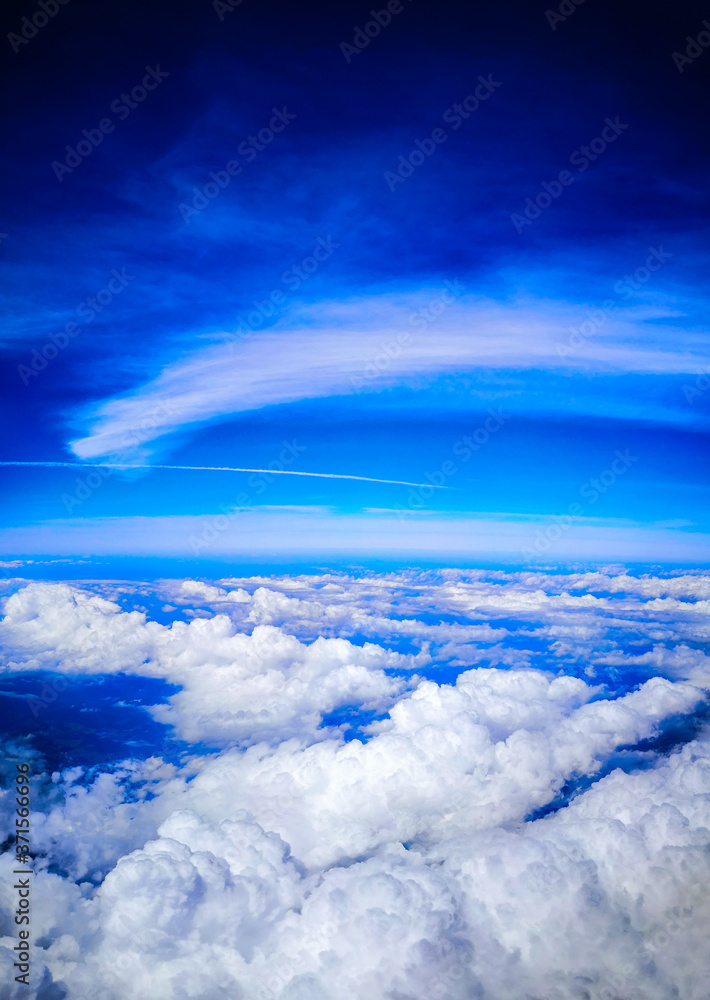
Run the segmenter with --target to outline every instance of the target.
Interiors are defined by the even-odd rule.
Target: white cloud
[[[634,988],[650,1000],[698,1000],[705,985],[704,942],[710,929],[707,852],[709,755],[708,743],[697,742],[652,770],[626,775],[616,771],[561,812],[535,823],[464,831],[454,839],[439,838],[425,850],[405,849],[394,840],[367,859],[305,873],[281,839],[262,830],[232,800],[221,809],[230,815],[216,822],[186,808],[171,813],[152,838],[120,859],[97,892],[88,895],[58,876],[40,875],[36,884],[38,931],[53,943],[36,957],[68,985],[70,998],[89,996],[101,985],[116,1000],[148,992],[161,1000],[192,995],[267,997],[290,1000],[294,997],[355,1000],[363,994],[383,999],[399,992],[412,998],[489,996],[511,1000],[522,995],[568,998],[582,981],[591,996],[634,996]]]
[[[605,372],[684,373],[706,367],[710,361],[705,347],[680,328],[644,323],[644,347],[638,347],[638,321],[668,317],[663,309],[640,307],[611,319],[606,327],[585,343],[585,349],[561,358],[556,345],[569,343],[569,326],[579,324],[579,307],[559,303],[515,301],[504,304],[465,295],[451,304],[437,319],[435,332],[418,333],[409,322],[412,313],[429,302],[430,291],[406,296],[381,296],[300,306],[269,329],[201,350],[168,366],[152,381],[127,394],[102,402],[88,418],[88,434],[72,443],[73,452],[84,461],[122,453],[141,426],[141,440],[146,444],[183,428],[269,405],[354,392],[353,379],[378,388],[414,381],[423,382],[443,373],[472,371],[478,368],[582,368]],[[410,340],[398,344],[395,331],[409,331]],[[370,366],[377,378],[362,378]],[[679,345],[675,352],[666,349],[669,342]]]
[[[5,668],[11,670],[59,669],[68,674],[98,674],[124,672],[159,678],[182,686],[182,690],[152,711],[156,720],[174,725],[181,739],[219,744],[237,741],[246,743],[311,735],[318,729],[323,715],[347,704],[383,711],[406,685],[402,679],[386,676],[386,668],[410,671],[429,660],[426,652],[414,657],[391,652],[371,643],[358,647],[343,639],[319,638],[308,646],[274,626],[256,626],[251,635],[239,634],[224,614],[187,623],[175,621],[170,628],[148,620],[142,611],[123,612],[117,604],[62,584],[32,583],[7,599],[0,633],[13,652]]]
[[[639,578],[611,572],[602,588],[597,574],[397,573],[163,582],[160,588],[128,584],[82,589],[62,584],[30,584],[6,600],[2,632],[12,671],[59,667],[68,675],[123,671],[169,679],[183,687],[165,716],[191,740],[214,734],[228,744],[219,754],[189,755],[179,762],[131,760],[88,778],[81,767],[33,781],[33,841],[38,850],[33,896],[33,986],[6,995],[36,1000],[237,998],[244,1000],[471,1000],[623,998],[701,1000],[707,987],[704,951],[710,928],[710,745],[703,734],[669,755],[638,755],[646,769],[607,774],[545,819],[525,820],[584,774],[592,780],[619,747],[653,736],[666,720],[691,713],[707,696],[707,657],[676,635],[682,595],[695,619],[706,617],[704,576]],[[318,727],[319,712],[344,697],[389,710],[361,742]],[[649,678],[618,697],[568,671],[579,652],[618,673],[647,670]],[[121,592],[202,611],[208,618],[162,626],[116,604]],[[412,677],[412,671],[486,650],[490,657],[510,653],[508,669],[481,667],[460,672],[452,684]],[[11,982],[12,908],[11,857],[0,858],[0,965]],[[417,659],[386,649],[391,636],[432,652]],[[525,667],[514,659],[522,654],[560,664],[559,674]],[[345,637],[380,629],[380,643],[357,646]],[[8,791],[0,794],[0,814],[8,823],[14,804]],[[662,626],[674,637],[663,644],[646,642]],[[320,623],[329,634],[307,643],[302,637]],[[624,636],[645,644],[636,654]]]

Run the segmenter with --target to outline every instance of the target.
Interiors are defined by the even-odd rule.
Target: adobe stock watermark
[[[252,333],[264,326],[265,321],[274,317],[279,310],[285,307],[288,301],[287,294],[280,288],[275,288],[264,300],[253,299],[254,309],[237,317],[238,324],[236,330],[223,333],[224,342],[234,344],[245,339]],[[297,291],[341,245],[329,235],[325,237],[318,237],[311,252],[299,261],[285,270],[281,276],[281,283],[290,291]]]
[[[579,495],[591,505],[595,504],[638,460],[638,456],[633,456],[627,448],[623,453],[617,449],[609,467],[603,470],[599,475],[589,479],[579,488]],[[535,557],[547,552],[554,543],[558,541],[571,526],[574,519],[584,515],[585,507],[576,500],[568,505],[567,512],[556,517],[545,530],[537,529],[535,539],[521,548],[521,553],[529,557]]]
[[[534,199],[527,197],[521,214],[511,213],[511,222],[518,233],[522,233],[525,226],[529,226],[561,195],[563,190],[573,184],[575,180],[574,174],[568,170],[561,170],[556,180],[549,182],[541,182],[541,189]],[[590,141],[588,145],[582,145],[569,156],[570,165],[576,166],[578,173],[582,173],[588,169],[591,163],[597,160],[629,125],[621,122],[617,115],[613,120],[608,117],[604,120],[605,127],[601,130],[601,134]]]
[[[377,11],[373,10],[370,11],[371,20],[365,23],[364,28],[358,27],[354,28],[353,43],[341,42],[339,47],[347,63],[351,63],[353,56],[361,54],[370,44],[373,39],[379,36],[382,30],[390,24],[394,16],[400,14],[404,9],[403,3],[399,0],[389,0],[385,9]]]
[[[312,954],[332,953],[333,943],[336,938],[350,922],[349,900],[341,893],[332,893],[329,899],[329,918],[318,922],[314,927],[312,938],[309,938],[309,950],[301,949],[298,953],[291,955],[284,951],[276,953],[259,976],[258,985],[251,995],[256,1000],[278,1000],[292,992],[293,984],[308,977],[312,969]],[[265,822],[261,809],[255,819],[264,830]],[[285,809],[275,813],[279,828]]]
[[[706,851],[695,849],[690,857],[677,854],[677,850],[667,850],[663,858],[663,870],[668,874],[672,873],[676,887],[682,888],[684,904],[683,910],[676,908],[663,915],[663,926],[656,926],[650,941],[644,942],[643,947],[652,954],[667,953],[674,935],[687,935],[689,926],[698,918],[694,907],[705,907],[707,899],[707,889],[710,861]]]
[[[232,178],[239,176],[244,168],[237,160],[229,160],[222,170],[212,171],[207,175],[211,178],[201,189],[193,187],[194,196],[190,205],[182,201],[178,206],[178,210],[186,223],[189,223],[193,215],[197,215],[207,207],[231,182]],[[268,124],[259,130],[256,136],[250,135],[238,145],[237,152],[248,163],[253,162],[257,157],[291,121],[295,120],[298,115],[288,112],[286,105],[280,110],[272,108],[273,115]]]
[[[705,394],[710,386],[710,366],[704,372],[700,372],[692,385],[685,383],[682,387],[682,391],[687,404],[694,405],[695,400]]]
[[[699,32],[695,39],[690,36],[686,36],[686,46],[684,54],[675,50],[672,54],[672,58],[680,74],[682,74],[686,65],[692,64],[710,45],[710,21],[704,20],[702,24],[705,30]]]
[[[580,350],[606,323],[610,316],[618,310],[618,303],[616,299],[611,298],[605,300],[600,307],[589,309],[587,313],[588,318],[577,327],[570,327],[570,335],[566,343],[557,342],[555,346],[559,357],[568,357]],[[653,272],[657,271],[674,255],[660,248],[649,247],[649,254],[644,265],[639,266],[632,274],[627,274],[613,285],[615,292],[625,299],[629,298],[649,280]]]
[[[497,410],[489,409],[487,418],[470,434],[464,435],[452,445],[452,454],[457,457],[462,465],[467,464],[476,453],[489,442],[491,438],[511,419],[511,414],[504,412],[500,406]],[[449,479],[458,473],[459,467],[450,459],[445,459],[436,470],[425,473],[424,478],[427,482],[411,488],[408,493],[407,509],[397,511],[398,520],[402,520],[427,507],[427,500],[433,496],[435,489],[443,487]]]
[[[545,12],[545,16],[550,26],[553,31],[557,30],[558,24],[563,23],[576,12],[577,8],[583,4],[586,0],[562,0],[556,11],[548,9]]]
[[[224,21],[225,15],[233,11],[242,4],[243,0],[213,0],[212,6],[216,13],[220,21]]]
[[[428,137],[415,140],[414,147],[407,156],[400,155],[396,172],[386,170],[383,175],[390,192],[394,192],[397,186],[410,177],[448,138],[445,128],[438,127],[433,129]],[[485,79],[481,74],[477,78],[479,82],[473,93],[464,98],[462,102],[455,104],[444,112],[442,116],[443,122],[451,125],[451,131],[455,131],[478,110],[482,102],[486,101],[502,83],[494,80],[491,73]]]
[[[21,21],[21,27],[18,34],[13,32],[8,33],[7,37],[13,51],[17,54],[22,46],[27,44],[38,34],[39,30],[48,24],[50,19],[55,17],[61,7],[68,4],[70,0],[39,0],[38,8],[31,17],[24,16]]]
[[[121,443],[122,448],[136,447],[152,439],[154,430],[166,424],[170,419],[175,409],[169,400],[163,400],[154,407],[135,425],[124,432]],[[83,505],[104,483],[116,471],[108,465],[102,466],[96,464],[84,477],[75,477],[76,486],[73,493],[63,493],[61,499],[68,514],[72,514],[75,508]]]
[[[365,364],[360,374],[351,376],[350,385],[357,391],[367,388],[374,380],[380,377],[403,352],[406,348],[410,347],[414,338],[410,332],[402,332],[392,340],[380,345],[377,355],[370,361]],[[441,292],[415,311],[409,317],[409,323],[420,333],[424,333],[465,290],[464,286],[456,280],[452,282],[447,279]]]
[[[412,333],[404,332],[399,334],[392,340],[380,345],[378,353],[373,359],[365,364],[360,374],[351,376],[350,381],[351,385],[357,392],[365,388],[384,373],[397,358],[401,356],[404,350],[412,344],[413,338]]]
[[[52,334],[42,348],[33,350],[32,355],[27,365],[17,365],[17,371],[23,383],[27,387],[31,378],[35,377],[48,366],[71,341],[82,332],[82,327],[73,321],[65,324],[63,332]],[[105,287],[86,299],[76,307],[76,314],[88,323],[92,322],[98,314],[120,294],[130,281],[134,280],[135,275],[128,275],[125,267],[120,270],[113,269],[110,278]]]
[[[66,144],[66,156],[63,162],[56,160],[52,161],[51,166],[59,182],[63,182],[64,175],[73,173],[81,164],[103,141],[106,135],[115,131],[115,123],[111,117],[105,117],[100,120],[96,128],[82,130],[83,139],[79,140],[74,148]],[[117,117],[119,121],[125,120],[147,97],[148,93],[156,89],[170,74],[161,70],[159,64],[155,67],[145,66],[146,73],[141,83],[133,87],[129,93],[123,93],[111,103],[110,109]]]
[[[198,555],[202,551],[212,545],[220,535],[237,521],[240,512],[251,507],[253,502],[252,494],[242,491],[235,497],[232,507],[220,503],[221,513],[205,520],[201,534],[189,536],[188,541],[194,555]],[[305,446],[299,445],[295,438],[291,441],[281,441],[282,447],[277,459],[272,460],[264,472],[250,474],[246,484],[259,497],[274,479],[273,472],[278,473],[283,471],[307,450]]]
[[[471,975],[472,965],[472,946],[468,943],[458,950],[449,939],[442,939],[440,955],[451,959],[450,963],[441,971],[434,974],[426,983],[426,995],[429,1000],[448,1000],[449,996],[464,995],[463,988],[465,978]]]
[[[642,958],[649,962],[655,961],[659,955],[667,955],[673,945],[679,946],[683,939],[687,939],[688,931],[698,921],[698,907],[704,909],[707,899],[708,859],[705,852],[696,848],[690,851],[674,848],[664,850],[657,858],[656,863],[666,876],[672,878],[674,891],[683,901],[682,908],[677,906],[655,915],[640,938],[640,948],[647,954]],[[647,1000],[647,990],[639,988],[639,966],[637,961],[630,961],[613,970],[608,970],[603,983],[585,983],[585,992],[589,1000],[610,1000],[623,996],[625,1000]],[[606,942],[600,931],[595,931],[587,942],[588,947],[595,949]],[[559,1000],[567,1000],[569,993],[559,994]]]
[[[14,980],[30,987],[31,957],[31,879],[35,872],[30,866],[35,852],[31,850],[31,834],[32,826],[30,812],[30,763],[13,760],[16,765],[15,786],[15,863],[19,866],[11,871],[15,879],[13,888],[17,893],[13,924],[17,930],[18,942],[12,950],[14,960],[13,967],[19,971]]]
[[[27,699],[27,707],[36,720],[40,713],[55,701],[59,695],[65,691],[68,686],[68,682],[65,677],[60,675],[55,678],[51,682],[44,682],[37,695],[30,695]]]
[[[444,287],[438,295],[431,299],[428,303],[411,314],[408,321],[419,333],[425,332],[443,313],[455,300],[465,292],[465,287],[457,280],[451,281],[447,279],[444,282]]]

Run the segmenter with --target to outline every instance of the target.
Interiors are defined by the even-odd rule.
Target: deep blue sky
[[[413,497],[407,485],[283,476],[261,488],[242,473],[116,470],[86,496],[86,469],[5,467],[0,544],[9,557],[207,556],[188,541],[233,505],[256,508],[217,534],[208,553],[389,556],[387,523],[396,522],[398,553],[456,562],[456,546],[442,536],[464,536],[460,557],[520,557],[525,541],[569,516],[545,557],[678,561],[710,561],[707,456],[710,392],[698,378],[710,365],[707,331],[707,52],[679,71],[671,55],[703,30],[704,5],[588,1],[552,30],[542,5],[403,2],[401,13],[348,63],[340,47],[371,19],[367,3],[281,5],[245,0],[221,19],[210,2],[92,4],[71,0],[17,52],[5,38],[2,255],[7,303],[3,328],[3,461],[268,467],[291,441],[301,448],[292,469],[420,483],[442,480],[448,488]],[[59,180],[53,167],[106,117],[111,118],[101,144]],[[240,171],[201,212],[184,219],[196,192],[234,160]],[[529,226],[511,219],[566,169],[569,182]],[[80,330],[42,371],[28,375],[31,359],[73,322]],[[147,67],[169,74],[128,114],[120,96],[141,85]],[[505,414],[499,428],[466,460],[464,438],[484,426],[491,410]],[[611,466],[618,450],[635,458],[603,493],[587,485]],[[390,178],[419,141],[434,152],[400,184]],[[279,307],[244,337],[233,335],[273,292]],[[263,149],[241,145],[275,121],[274,108],[288,122]],[[39,9],[26,2],[7,7],[5,36]],[[464,122],[453,108],[479,87],[480,106]],[[603,134],[613,138],[592,162],[577,151]],[[297,284],[294,273],[320,246],[318,268]],[[574,347],[569,338],[592,311],[598,322]],[[85,303],[108,286],[114,290],[100,313]]]

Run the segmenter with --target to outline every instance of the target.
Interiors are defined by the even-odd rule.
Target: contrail
[[[285,470],[225,467],[204,467],[169,465],[146,465],[103,463],[83,463],[40,461],[33,462],[13,461],[1,461],[0,466],[27,467],[105,468],[129,470],[130,469],[155,469],[168,470],[255,473],[270,475],[279,474],[286,475],[361,481],[386,484],[401,485],[407,485],[415,487],[428,486],[435,489],[444,489],[448,487],[404,481],[383,479],[353,475]]]

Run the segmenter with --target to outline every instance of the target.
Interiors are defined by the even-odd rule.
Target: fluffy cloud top
[[[406,574],[164,582],[160,586],[27,584],[5,601],[6,676],[42,668],[77,675],[123,672],[165,678],[182,689],[152,713],[192,742],[212,740],[221,751],[187,753],[181,761],[128,759],[119,766],[44,775],[35,754],[33,789],[35,859],[32,986],[12,985],[2,996],[110,1000],[240,997],[244,1000],[359,1000],[364,995],[384,1000],[622,998],[702,1000],[708,990],[703,947],[710,929],[710,744],[703,730],[669,753],[644,743],[637,753],[622,749],[652,738],[671,720],[690,716],[706,702],[709,676],[699,637],[707,627],[707,575],[636,578],[612,570],[591,574]],[[2,856],[0,964],[12,984],[12,858]],[[350,742],[321,719],[338,705],[377,713]],[[176,610],[169,626],[125,606],[148,600]],[[541,819],[528,818],[576,786],[571,802]],[[14,805],[5,791],[0,806],[8,821]],[[628,764],[606,774],[611,760]]]
[[[123,612],[118,605],[94,594],[77,591],[68,585],[31,584],[7,598],[2,629],[4,640],[17,653],[7,663],[8,670],[62,669],[69,673],[98,674],[122,672],[161,678],[182,686],[182,691],[152,711],[158,720],[174,725],[180,737],[193,742],[252,742],[314,733],[325,714],[353,702],[365,708],[386,708],[405,683],[384,673],[388,669],[411,670],[428,656],[405,656],[373,644],[357,646],[342,638],[320,638],[307,646],[275,626],[258,625],[250,635],[238,633],[226,615],[163,626],[137,611]]]

